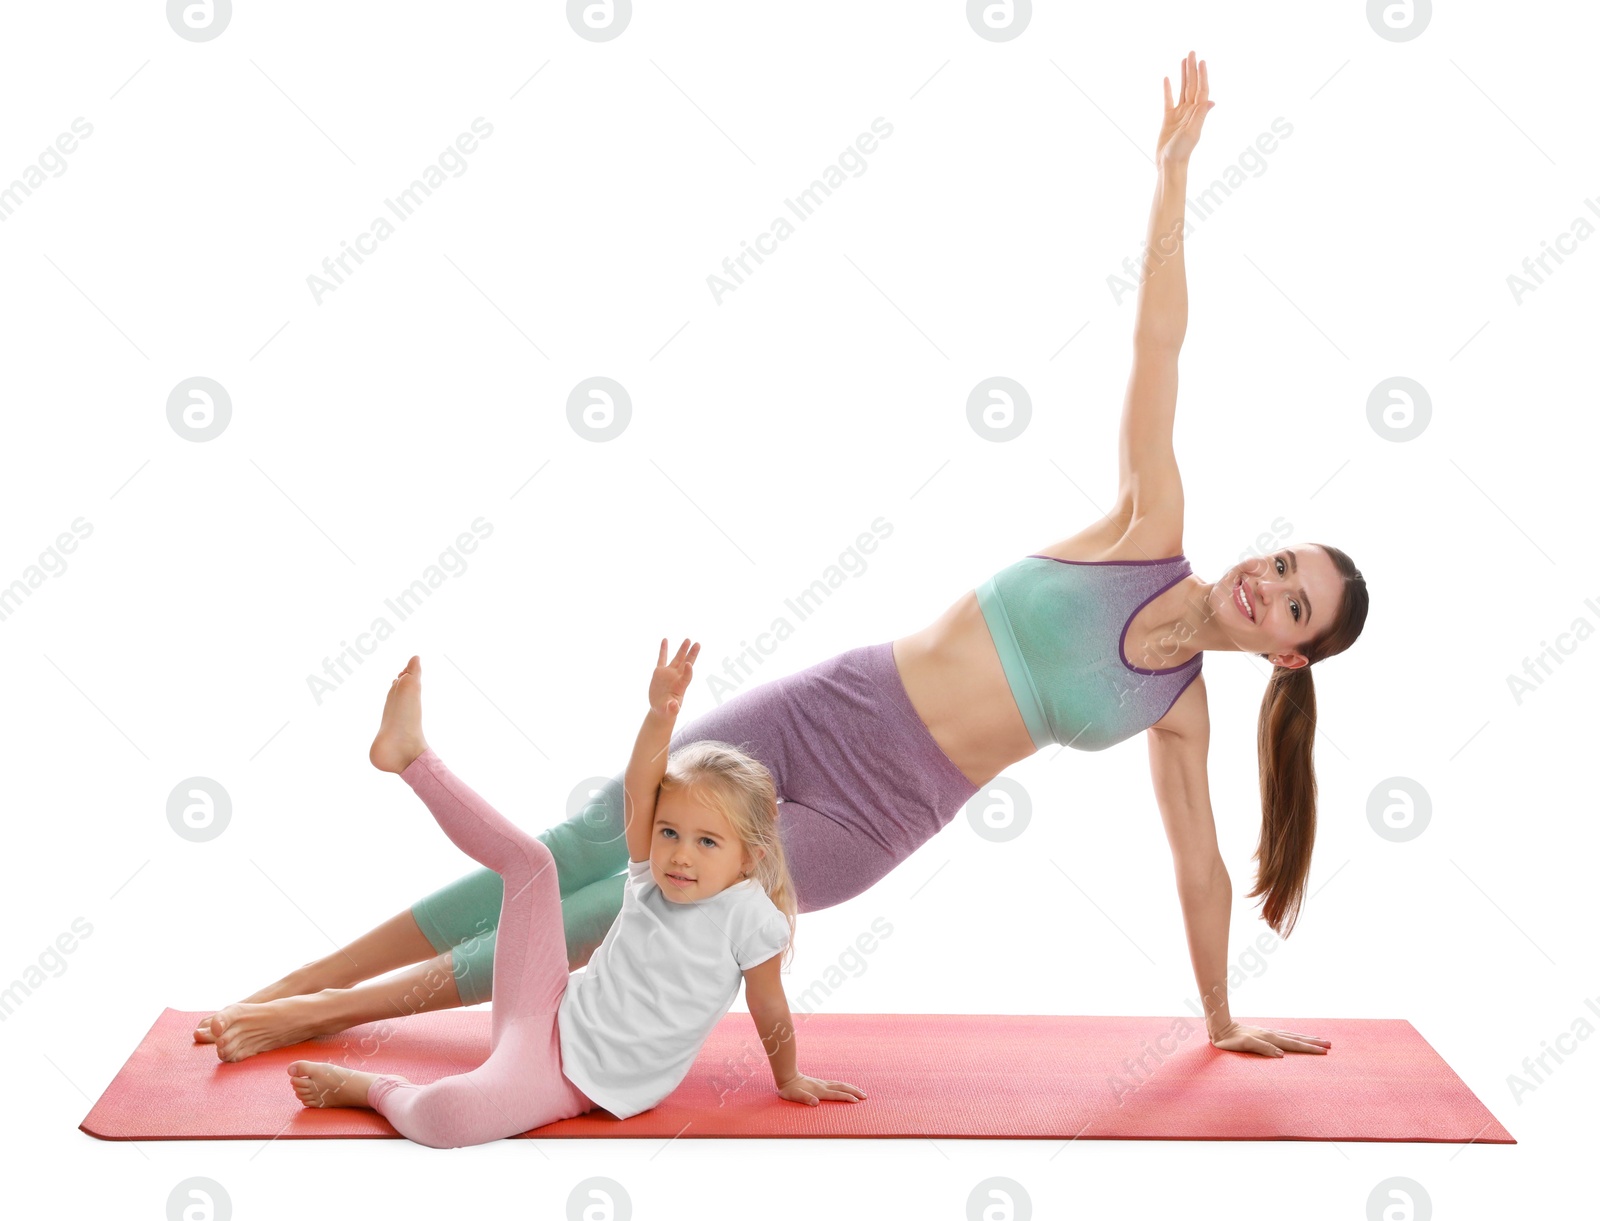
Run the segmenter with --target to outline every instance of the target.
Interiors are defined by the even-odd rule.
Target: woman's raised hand
[[[681,706],[681,700],[692,677],[692,664],[698,654],[700,645],[685,638],[671,661],[667,661],[667,638],[662,638],[656,668],[652,676],[649,692],[649,702],[652,710],[670,716],[675,716]]]
[[[1205,60],[1197,61],[1192,50],[1182,64],[1180,93],[1175,105],[1169,78],[1163,77],[1165,106],[1163,122],[1158,140],[1158,160],[1164,164],[1186,164],[1199,138],[1205,116],[1214,105],[1209,99],[1209,85]]]

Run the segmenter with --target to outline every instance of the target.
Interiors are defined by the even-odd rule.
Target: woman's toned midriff
[[[911,703],[943,752],[974,785],[984,785],[1010,764],[1034,754],[1035,748],[1011,691],[997,651],[973,589],[968,591],[927,628],[893,641],[894,658]]]
[[[1011,764],[1034,754],[1036,750],[1009,686],[996,646],[973,589],[967,591],[928,627],[894,641],[894,658],[911,703],[944,753],[974,785],[984,785]],[[1131,523],[1125,518],[1106,517],[1075,535],[1030,553],[1073,561],[1143,560],[1180,554],[1181,543],[1168,523]],[[1143,610],[1129,640],[1142,639],[1142,630],[1154,628],[1159,609],[1153,604]]]

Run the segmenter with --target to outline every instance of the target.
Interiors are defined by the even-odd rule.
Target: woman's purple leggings
[[[747,688],[677,730],[669,744],[672,750],[698,740],[716,739],[741,747],[771,770],[780,800],[778,824],[801,912],[826,908],[861,894],[941,829],[978,790],[942,751],[912,706],[893,658],[891,641],[845,651],[801,671]],[[556,861],[568,966],[581,967],[598,946],[620,909],[627,857],[619,770],[577,814],[536,834]],[[412,905],[412,915],[437,951],[451,950],[458,990],[465,1005],[491,997],[502,886],[493,869],[472,872]]]
[[[490,1054],[485,1062],[469,1071],[420,1085],[383,1073],[369,1087],[368,1104],[410,1140],[433,1147],[450,1148],[500,1139],[591,1110],[597,1106],[562,1073],[557,1015],[569,978],[565,954],[547,932],[561,910],[554,863],[545,845],[504,818],[463,782],[429,748],[400,774],[424,801],[445,833],[459,848],[503,878],[504,900],[499,916],[494,963],[497,991],[491,1015]]]

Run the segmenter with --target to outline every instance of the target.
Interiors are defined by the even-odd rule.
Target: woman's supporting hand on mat
[[[1247,1052],[1279,1058],[1288,1052],[1323,1054],[1332,1046],[1330,1041],[1319,1037],[1245,1025],[1231,1021],[1227,1028],[1211,1038],[1212,1044],[1222,1050]]]

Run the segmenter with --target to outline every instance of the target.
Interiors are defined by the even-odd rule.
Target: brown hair
[[[1255,858],[1259,864],[1256,884],[1248,897],[1266,894],[1261,916],[1281,936],[1287,938],[1298,916],[1310,867],[1316,824],[1316,786],[1312,750],[1317,718],[1312,668],[1315,663],[1346,650],[1361,634],[1369,606],[1366,581],[1345,552],[1325,544],[1313,543],[1328,555],[1343,579],[1338,608],[1327,628],[1297,650],[1307,658],[1307,664],[1294,669],[1274,665],[1262,701],[1258,722],[1258,748],[1262,827]]]
[[[662,792],[696,789],[725,814],[735,836],[755,861],[750,874],[787,918],[790,934],[781,966],[786,966],[792,956],[798,903],[777,826],[778,810],[774,781],[767,768],[758,760],[727,742],[701,739],[670,753],[660,787]]]

